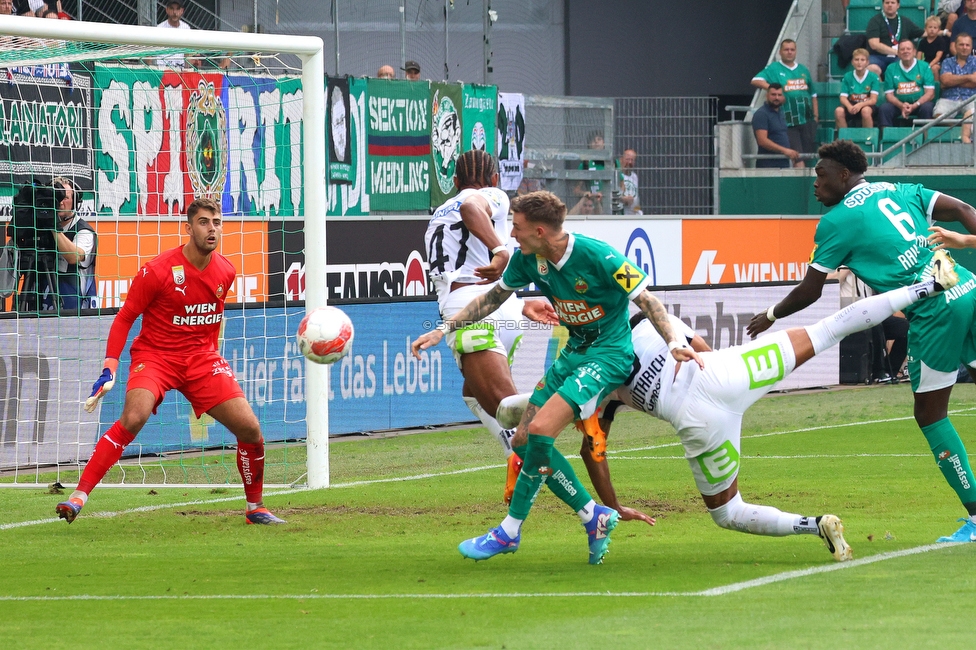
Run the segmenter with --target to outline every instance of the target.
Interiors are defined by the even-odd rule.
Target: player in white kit
[[[449,319],[478,296],[490,290],[501,276],[510,258],[507,248],[509,201],[507,194],[496,186],[498,181],[497,164],[493,157],[484,151],[475,149],[462,154],[456,161],[455,184],[460,192],[436,210],[430,221],[425,237],[430,276],[436,290],[441,318]],[[462,395],[468,407],[500,442],[506,453],[511,453],[510,439],[514,430],[502,428],[493,417],[501,398],[516,394],[510,366],[527,322],[522,313],[523,301],[513,295],[496,311],[484,320],[456,329],[446,339],[465,380]]]
[[[618,407],[627,406],[673,424],[685,450],[685,456],[708,511],[717,525],[730,530],[768,536],[819,534],[837,561],[851,560],[853,551],[843,538],[843,526],[839,518],[831,514],[809,517],[780,511],[774,507],[745,503],[738,491],[737,477],[740,466],[740,440],[742,415],[753,404],[799,366],[852,333],[867,329],[918,300],[952,287],[957,282],[951,259],[941,252],[942,263],[935,275],[924,282],[864,299],[811,326],[790,329],[767,334],[750,343],[714,351],[683,322],[671,315],[672,329],[702,356],[704,370],[693,364],[675,362],[667,345],[651,324],[638,316],[633,319],[632,336],[636,358],[633,373],[604,403],[603,415],[598,421],[596,415],[582,425],[585,430],[582,457],[599,496],[607,506],[620,510],[605,458],[605,437]],[[654,523],[651,518],[635,510],[632,518]],[[528,314],[535,320],[548,320],[541,311]]]

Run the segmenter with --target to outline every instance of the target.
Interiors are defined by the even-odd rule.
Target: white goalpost
[[[304,361],[293,337],[303,313],[326,304],[325,76],[322,40],[316,37],[181,30],[1,16],[0,27],[0,153],[0,245],[9,238],[18,254],[18,288],[12,296],[0,298],[0,487],[34,487],[51,483],[74,485],[98,438],[120,414],[128,368],[128,343],[115,387],[91,416],[80,408],[100,371],[108,328],[138,267],[179,242],[186,207],[195,197],[210,196],[223,205],[224,236],[219,250],[235,264],[239,278],[227,289],[221,348],[261,422],[267,443],[266,486],[329,486],[328,367]],[[197,420],[185,399],[171,393],[101,485],[150,487],[239,485],[232,435],[205,416]],[[78,189],[77,213],[90,224],[97,244],[94,296],[67,298],[62,285],[65,263],[45,237],[50,228],[45,189],[55,177],[69,179]]]

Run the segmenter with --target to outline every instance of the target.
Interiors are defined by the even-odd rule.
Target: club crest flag
[[[430,133],[431,151],[431,165],[430,206],[435,209],[457,193],[454,183],[456,161],[461,153],[462,129],[461,109],[463,93],[461,84],[441,83],[431,83],[431,129]]]
[[[472,84],[465,84],[463,91],[463,101],[461,114],[462,134],[462,152],[477,149],[485,150],[492,155],[496,154],[495,143],[491,137],[495,129],[495,125],[497,105],[497,90],[495,86]]]
[[[368,111],[368,148],[370,184],[369,189],[371,210],[386,211],[427,210],[430,205],[431,148],[430,83],[369,78],[367,89]]]
[[[329,77],[327,81],[327,95],[326,99],[328,152],[328,179],[330,183],[347,184],[351,182],[352,173],[350,123],[349,83],[348,78],[335,78]]]
[[[497,141],[500,184],[501,189],[508,191],[516,191],[521,183],[523,171],[523,150],[525,135],[525,110],[524,95],[516,93],[498,93],[497,130]]]

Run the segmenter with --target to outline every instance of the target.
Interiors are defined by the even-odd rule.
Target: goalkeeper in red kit
[[[132,442],[169,390],[176,389],[187,397],[197,417],[206,412],[237,437],[237,465],[243,480],[246,502],[246,524],[285,524],[263,506],[262,495],[265,451],[260,425],[226,361],[217,351],[226,295],[237,274],[229,259],[216,252],[222,231],[220,207],[213,199],[195,199],[188,207],[185,228],[190,242],[165,252],[143,265],[132,282],[125,303],[115,318],[109,333],[103,370],[85,404],[86,411],[93,412],[101,398],[113,387],[120,357],[132,325],[141,313],[143,327],[131,345],[131,367],[122,415],[99,440],[72,496],[56,506],[57,515],[70,523],[78,516],[90,493],[122,455],[125,447]]]

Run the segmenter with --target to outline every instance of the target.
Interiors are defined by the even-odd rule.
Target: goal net
[[[324,150],[324,73],[320,38],[163,29],[0,16],[0,220],[6,244],[0,262],[0,316],[0,486],[74,485],[100,436],[121,415],[130,368],[128,346],[140,328],[137,320],[122,357],[115,387],[91,415],[82,406],[101,370],[108,331],[135,274],[150,259],[185,242],[185,208],[197,197],[211,197],[222,205],[223,236],[218,250],[232,261],[238,273],[234,285],[217,288],[226,298],[220,348],[259,419],[267,445],[266,486],[328,485],[327,372],[302,358],[292,337],[305,310],[323,304],[325,221]],[[140,486],[239,485],[234,436],[206,415],[198,419],[186,399],[172,390],[102,484]],[[322,252],[303,261],[304,249]]]

